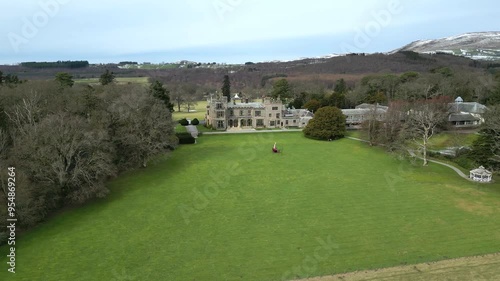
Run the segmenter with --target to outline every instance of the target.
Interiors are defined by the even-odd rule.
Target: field
[[[196,112],[190,112],[188,113],[186,109],[182,107],[180,112],[178,111],[176,106],[174,106],[175,111],[172,115],[173,120],[179,120],[183,118],[189,119],[193,120],[192,119],[196,118],[201,121],[204,120],[206,111],[207,101],[198,101],[196,106],[190,110],[196,110]]]
[[[141,84],[145,85],[149,84],[148,77],[116,77],[114,81],[118,84]],[[96,84],[100,84],[98,76],[97,78],[88,78],[74,79],[75,83]]]
[[[433,136],[430,140],[430,149],[444,149],[449,147],[471,146],[475,139],[477,139],[478,135],[473,133],[462,133],[444,132]]]
[[[62,213],[19,238],[17,248],[18,266],[16,275],[8,275],[5,255],[6,247],[0,248],[0,263],[6,268],[0,272],[0,280],[287,280],[387,267],[423,263],[460,257],[500,252],[500,184],[481,185],[465,181],[448,168],[430,163],[428,167],[415,166],[387,155],[383,150],[348,139],[330,142],[321,142],[305,139],[301,133],[268,133],[260,134],[202,136],[196,145],[183,146],[170,155],[157,160],[147,168],[125,174],[110,182],[111,196],[79,208]],[[284,153],[272,155],[271,148],[275,140]],[[489,269],[500,275],[499,267]]]

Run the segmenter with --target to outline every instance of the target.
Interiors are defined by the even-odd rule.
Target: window
[[[257,126],[262,127],[264,126],[264,119],[257,119],[256,124]]]
[[[296,123],[296,120],[293,120],[293,123]]]
[[[246,116],[251,116],[251,110],[248,110],[248,115]]]
[[[255,111],[255,116],[261,116],[261,111]]]
[[[209,116],[209,112],[211,111],[207,111],[207,116]]]
[[[272,108],[273,111],[277,111],[278,109],[278,107],[272,107]]]
[[[272,115],[273,114],[269,113],[269,117],[272,117]]]
[[[276,113],[276,118],[279,119],[280,117],[280,113]]]
[[[222,109],[223,107],[222,108],[222,103],[217,103],[216,105],[216,109]]]
[[[270,121],[270,126],[275,126],[275,121]]]
[[[252,119],[248,119],[247,122],[247,126],[252,126]]]
[[[230,116],[234,116],[234,110],[232,109],[230,109],[230,113],[229,111]]]
[[[244,116],[244,111],[242,110],[240,110],[240,116]]]
[[[224,111],[217,111],[217,118],[224,118]]]
[[[288,119],[287,121],[286,119],[285,124],[288,125],[289,123]]]
[[[220,120],[218,121],[217,122],[217,128],[222,129],[224,128],[224,121]]]

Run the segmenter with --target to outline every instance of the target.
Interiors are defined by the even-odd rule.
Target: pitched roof
[[[388,106],[384,106],[377,104],[373,104],[363,103],[355,107],[357,109],[371,109],[375,107],[376,106],[377,110],[387,111],[388,110]]]
[[[232,104],[234,103],[228,103],[228,108],[250,108],[263,109],[265,108],[263,104],[261,103],[256,102],[253,102],[249,103],[238,103]]]
[[[368,113],[369,111],[369,109],[366,109],[360,108],[358,109],[343,109],[341,110],[344,115],[364,115]]]
[[[451,113],[452,112],[465,112],[478,114],[482,114],[486,112],[487,108],[486,106],[476,102],[457,102],[455,103],[451,103],[449,104]]]
[[[449,121],[451,122],[470,121],[479,121],[480,119],[474,116],[469,113],[451,113],[448,118]]]
[[[478,168],[470,171],[470,172],[477,175],[490,175],[493,173],[487,170],[482,166],[481,166]]]

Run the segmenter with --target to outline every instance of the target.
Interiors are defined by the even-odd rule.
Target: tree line
[[[111,83],[105,86],[73,85],[61,84],[55,81],[31,81],[12,87],[0,86],[0,206],[7,206],[7,193],[6,172],[8,167],[16,167],[16,210],[20,229],[27,229],[37,224],[53,212],[68,205],[81,204],[94,198],[102,198],[110,192],[106,186],[107,181],[123,171],[146,166],[150,160],[175,148],[179,140],[175,136],[169,100],[166,90],[161,84],[155,84],[148,88],[140,85],[118,85]],[[0,208],[0,241],[5,241],[6,208]]]
[[[29,68],[41,69],[54,68],[84,68],[89,66],[89,62],[87,61],[57,61],[55,62],[23,62],[22,61],[21,66]]]

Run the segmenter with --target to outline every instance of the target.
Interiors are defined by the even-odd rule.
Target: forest
[[[168,105],[152,88],[147,88],[140,85],[117,85],[95,86],[85,85],[63,86],[55,81],[29,81],[14,87],[0,86],[0,171],[6,171],[10,167],[16,167],[16,185],[21,188],[16,189],[16,213],[19,221],[18,227],[25,230],[37,224],[56,210],[69,206],[79,205],[94,199],[104,197],[109,192],[106,186],[106,182],[120,173],[128,170],[146,166],[151,159],[175,149],[178,141],[174,133],[174,125]],[[1,172],[0,177],[3,186],[0,195],[0,204],[7,207],[7,197],[6,172]],[[0,208],[0,217],[3,225],[6,221],[7,208]],[[0,240],[5,242],[6,234],[2,230]]]

